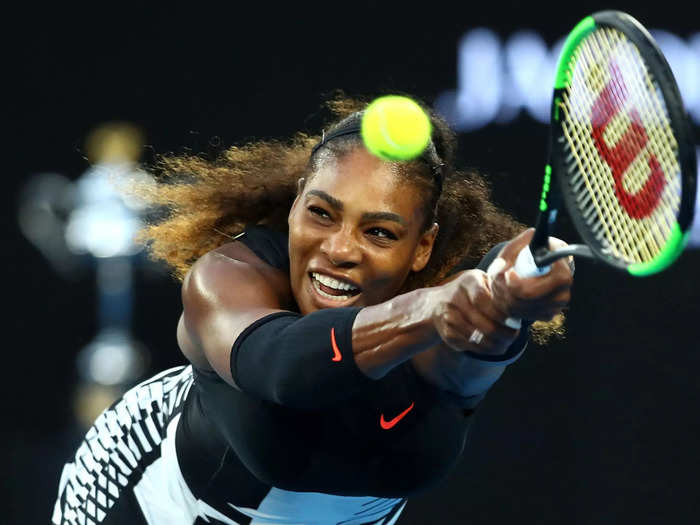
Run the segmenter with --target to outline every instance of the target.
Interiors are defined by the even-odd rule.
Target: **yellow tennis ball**
[[[375,155],[385,160],[394,161],[404,161],[413,159],[421,155],[430,142],[431,134],[431,122],[425,111],[414,101],[407,97],[395,95],[390,95],[377,98],[365,109],[362,120],[361,133],[366,148]]]

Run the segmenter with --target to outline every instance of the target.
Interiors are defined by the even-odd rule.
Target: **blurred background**
[[[108,174],[125,180],[150,178],[146,167],[156,154],[189,151],[203,154],[253,139],[286,137],[298,130],[319,133],[321,104],[334,89],[362,96],[398,91],[414,94],[441,112],[460,133],[460,165],[480,169],[491,182],[495,201],[523,222],[533,223],[546,153],[547,125],[553,70],[564,35],[583,17],[604,7],[626,10],[653,31],[677,76],[700,145],[700,19],[689,3],[593,2],[540,4],[513,2],[455,3],[436,0],[410,7],[386,3],[260,5],[176,6],[105,4],[89,8],[17,6],[8,9],[4,69],[8,124],[2,230],[5,313],[2,447],[3,523],[49,523],[62,465],[75,450],[89,421],[127,386],[162,369],[185,363],[176,346],[175,330],[180,311],[179,283],[130,240],[147,215],[138,202],[121,199],[108,184]],[[477,414],[467,449],[456,470],[437,488],[411,500],[398,523],[540,524],[697,523],[700,458],[697,443],[700,436],[697,320],[700,316],[700,250],[692,247],[664,274],[637,280],[590,262],[579,261],[565,340],[543,347],[533,344],[494,386]],[[578,238],[566,218],[557,234],[569,242]]]

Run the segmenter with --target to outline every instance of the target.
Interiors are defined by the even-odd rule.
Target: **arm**
[[[289,311],[292,295],[286,274],[267,265],[240,243],[234,243],[203,257],[195,264],[183,283],[183,323],[188,341],[202,353],[211,367],[229,384],[256,396],[280,404],[302,408],[315,408],[349,398],[371,380],[382,377],[391,369],[442,340],[452,348],[482,353],[503,354],[518,333],[499,324],[507,314],[496,310],[488,299],[486,274],[478,270],[464,272],[447,285],[417,290],[396,297],[384,303],[364,308],[332,308],[320,310],[305,316]],[[467,340],[475,326],[485,334],[485,342],[477,346]]]
[[[435,321],[436,312],[446,312],[446,305],[463,289],[440,287],[421,289],[395,297],[381,304],[363,308],[330,308],[302,316],[289,310],[293,300],[286,273],[267,265],[241,243],[232,243],[200,258],[186,277],[182,287],[183,314],[178,337],[182,345],[195,349],[187,354],[194,364],[193,355],[198,355],[229,384],[258,397],[280,404],[302,408],[314,408],[348,398],[371,381],[382,377],[393,368],[440,341],[441,336]],[[460,280],[466,288],[479,282],[468,275]]]
[[[197,351],[187,353],[193,363],[192,354],[198,354],[230,385],[259,397],[281,404],[303,408],[317,407],[350,397],[357,390],[436,341],[438,337],[428,315],[427,290],[418,290],[379,305],[365,308],[334,308],[322,310],[303,316],[290,310],[293,299],[286,273],[267,265],[241,243],[232,243],[200,258],[185,278],[182,289],[183,311],[178,340]]]

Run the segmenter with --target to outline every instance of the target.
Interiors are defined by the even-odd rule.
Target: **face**
[[[325,162],[307,182],[292,206],[288,220],[291,287],[301,313],[306,314],[321,308],[374,305],[397,295],[410,271],[420,271],[427,264],[437,232],[437,224],[424,233],[420,231],[424,220],[421,196],[414,187],[400,180],[393,165],[382,161],[360,147],[338,159]]]

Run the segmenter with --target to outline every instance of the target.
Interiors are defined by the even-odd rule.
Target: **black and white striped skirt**
[[[154,523],[149,514],[158,514],[157,523],[194,523],[196,518],[189,519],[183,516],[183,503],[194,498],[183,498],[179,490],[190,493],[179,471],[175,454],[175,431],[183,402],[193,382],[192,368],[181,366],[164,371],[132,388],[98,417],[80,445],[73,460],[65,465],[60,478],[58,495],[52,518],[54,524]],[[178,472],[167,472],[174,469]]]

